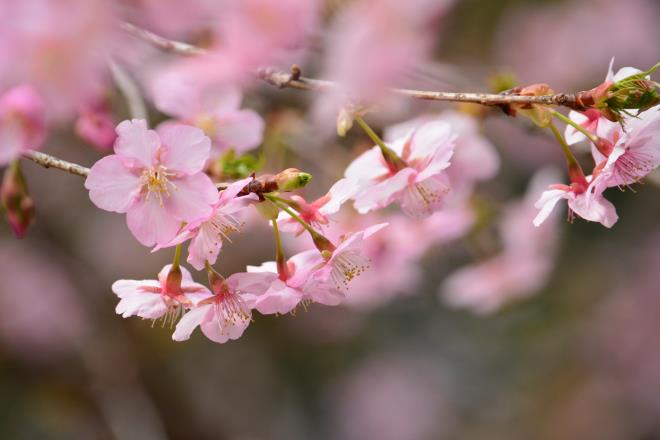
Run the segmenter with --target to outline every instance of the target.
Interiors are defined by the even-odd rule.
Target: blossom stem
[[[303,226],[303,227],[310,235],[315,245],[320,252],[327,251],[333,252],[335,248],[331,241],[314,229],[310,224],[305,221],[292,209],[284,203],[277,201],[277,196],[269,194],[265,194],[263,196],[272,202],[282,210],[292,217],[296,221]]]
[[[371,128],[360,115],[355,115],[355,120],[376,145],[378,145],[386,162],[395,169],[399,170],[406,167],[405,162],[390,148],[383,141]]]
[[[550,123],[549,127],[562,147],[564,154],[566,158],[570,176],[572,181],[577,179],[581,180],[584,179],[584,174],[579,163],[573,154],[565,140],[557,128],[554,123]]]
[[[554,110],[550,110],[551,114],[562,121],[571,126],[583,134],[592,142],[597,145],[598,137],[579,124],[569,118],[563,114],[559,112]]]
[[[278,225],[276,219],[272,219],[272,223],[276,246],[276,261],[279,278],[284,281],[288,278],[287,270],[286,265],[285,258],[282,246],[281,238]]]
[[[298,204],[295,201],[281,197],[278,196],[270,193],[270,197],[277,202],[279,202],[285,204],[295,210],[299,212],[300,212],[300,208]]]
[[[182,250],[182,246],[181,244],[177,244],[175,248],[175,252],[172,265],[172,269],[178,269],[180,265],[180,261]]]

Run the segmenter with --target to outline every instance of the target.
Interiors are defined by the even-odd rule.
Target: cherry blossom
[[[361,155],[350,164],[345,173],[346,178],[355,182],[357,187],[354,206],[361,214],[382,208],[396,201],[400,203],[405,214],[416,217],[425,217],[441,207],[444,199],[451,189],[446,171],[454,151],[456,136],[449,125],[443,122],[430,122],[387,145],[401,158],[403,165],[399,168],[387,163],[378,146],[374,147]]]
[[[194,282],[189,271],[183,267],[180,267],[180,277],[172,275],[172,265],[167,265],[159,272],[157,280],[118,280],[112,286],[112,291],[121,299],[116,308],[117,314],[121,314],[124,318],[135,316],[154,320],[165,316],[165,320],[175,320],[178,314],[185,308],[190,308],[204,298],[211,296],[211,292],[204,286],[198,283]]]
[[[625,131],[617,130],[613,132],[611,138],[615,143],[602,168],[602,184],[608,187],[630,185],[639,181],[660,165],[660,111],[656,109],[651,109],[635,117],[627,118],[625,122]]]
[[[369,227],[363,230],[347,234],[333,251],[323,250],[324,261],[309,277],[306,288],[312,290],[322,290],[327,293],[321,301],[317,296],[314,301],[329,305],[337,305],[342,301],[350,283],[369,268],[370,262],[364,250],[365,241],[382,229],[386,227],[388,223],[381,223]],[[328,286],[335,288],[329,290]]]
[[[115,154],[102,158],[91,169],[85,183],[92,201],[98,207],[111,212],[126,213],[128,227],[136,238],[145,246],[169,243],[179,230],[182,222],[190,222],[209,215],[212,209],[211,205],[217,201],[217,191],[210,178],[201,171],[209,155],[210,142],[200,129],[182,125],[171,126],[158,131],[148,129],[144,119],[121,122],[117,127],[118,137],[114,147]]]
[[[238,87],[226,84],[219,86],[208,86],[195,80],[194,76],[187,74],[179,69],[173,68],[159,72],[152,83],[152,93],[155,105],[159,110],[177,118],[179,123],[200,127],[212,141],[214,157],[225,151],[232,149],[241,154],[257,147],[262,142],[264,127],[264,121],[254,110],[240,109],[242,98],[242,93]]]
[[[540,226],[548,217],[556,205],[561,200],[567,200],[569,209],[569,219],[573,218],[574,213],[586,220],[600,223],[605,227],[610,228],[617,222],[618,218],[615,206],[601,195],[604,189],[601,179],[590,176],[586,176],[584,183],[578,184],[574,183],[570,185],[558,184],[553,184],[544,192],[538,200],[535,205],[539,210],[538,215],[534,218],[533,222],[535,226]]]
[[[263,292],[276,275],[263,273],[236,273],[223,280],[220,276],[210,277],[213,295],[203,299],[180,319],[172,336],[174,341],[183,341],[189,339],[195,328],[199,326],[203,334],[212,341],[222,343],[239,338],[252,320],[251,301],[255,296],[255,292]]]
[[[294,194],[289,198],[294,201],[294,207],[301,219],[316,228],[321,229],[329,223],[331,216],[339,211],[343,203],[350,199],[353,196],[355,189],[353,182],[348,179],[341,179],[332,186],[328,192],[323,196],[310,203],[300,196]],[[281,230],[287,232],[293,232],[299,235],[303,233],[304,229],[300,223],[282,210],[278,218],[278,225]]]
[[[318,303],[328,305],[337,305],[343,298],[342,292],[338,291],[335,285],[327,283],[310,283],[310,277],[319,267],[323,266],[325,262],[321,254],[316,250],[308,250],[295,255],[286,262],[284,273],[274,277],[272,282],[262,294],[254,298],[253,307],[263,314],[284,314],[294,311],[299,304]],[[277,262],[266,262],[259,266],[248,266],[247,271],[253,273],[261,273],[278,274]]]
[[[8,90],[0,99],[0,166],[4,165],[19,157],[21,152],[31,149],[39,149],[44,141],[46,136],[45,104],[40,96],[32,86],[24,84]]]
[[[456,134],[456,144],[451,161],[451,166],[446,170],[452,189],[451,198],[459,201],[470,196],[476,183],[493,178],[499,170],[500,160],[494,145],[484,136],[479,131],[478,121],[474,117],[454,111],[447,111],[431,116],[427,115],[415,118],[389,127],[384,132],[384,141],[392,141],[405,136],[427,122],[438,121],[446,122]]]
[[[175,245],[190,240],[187,262],[199,271],[204,269],[206,263],[214,264],[222,247],[224,240],[228,240],[231,233],[238,232],[241,222],[238,214],[257,197],[253,195],[236,197],[253,178],[249,177],[235,182],[222,191],[209,214],[198,218],[185,225],[181,232],[170,242],[165,245],[157,246],[154,250]]]

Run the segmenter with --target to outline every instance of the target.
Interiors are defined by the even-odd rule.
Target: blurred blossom
[[[0,31],[0,91],[21,81],[34,86],[45,99],[49,116],[57,120],[70,115],[80,103],[94,97],[106,82],[106,65],[108,57],[119,49],[118,16],[113,3],[101,0],[32,0],[26,1],[0,0]]]
[[[218,18],[220,1],[214,0],[187,0],[183,8],[180,0],[120,0],[123,14],[130,22],[169,38],[180,39],[196,34],[201,30],[209,29]]]
[[[10,89],[0,96],[0,166],[5,165],[17,158],[26,150],[41,148],[47,134],[46,121],[46,109],[42,98],[32,86],[23,84]]]
[[[520,78],[523,83],[547,82],[556,90],[569,92],[578,87],[588,87],[594,78],[600,78],[600,71],[613,55],[621,62],[630,65],[651,66],[657,62],[658,48],[649,42],[660,41],[660,28],[656,25],[660,19],[655,0],[632,0],[623,2],[616,0],[580,0],[565,2],[556,2],[541,6],[537,4],[518,4],[511,14],[507,16],[499,27],[500,31],[497,41],[497,59],[500,64],[508,65]]]
[[[327,395],[331,410],[330,439],[353,440],[376,439],[383,440],[410,440],[447,438],[455,424],[456,416],[448,401],[448,391],[444,383],[443,372],[434,365],[409,353],[391,353],[384,355],[375,355],[360,364],[341,379]]]
[[[262,141],[265,122],[254,110],[241,109],[242,93],[238,87],[230,84],[219,84],[211,85],[197,81],[195,77],[171,64],[170,68],[158,69],[158,73],[148,82],[156,109],[176,118],[177,122],[197,126],[212,140],[212,160],[231,148],[241,154],[258,147]]]
[[[75,125],[75,132],[80,138],[95,148],[103,152],[107,151],[111,149],[117,137],[115,130],[115,122],[112,115],[110,104],[101,98],[99,98],[79,106],[78,115]]]
[[[399,85],[416,68],[429,60],[440,17],[448,8],[452,1],[413,0],[404,2],[396,0],[361,0],[352,3],[341,10],[330,25],[328,30],[322,77],[336,81],[342,86],[319,96],[315,102],[314,115],[320,126],[332,126],[340,109],[353,103],[369,105],[379,104],[379,111],[396,110],[401,104],[399,99],[384,92],[384,88]]]
[[[45,254],[33,251],[25,242],[3,239],[0,243],[0,278],[4,281],[0,293],[0,339],[4,345],[10,348],[18,354],[30,360],[44,360],[75,349],[80,343],[87,324],[84,310],[79,301],[76,287],[52,258],[46,258]]]
[[[451,307],[466,308],[478,314],[489,314],[495,312],[507,303],[534,294],[545,285],[553,269],[557,242],[558,217],[554,216],[540,228],[533,227],[532,220],[536,214],[534,202],[540,191],[557,177],[555,173],[548,170],[541,170],[533,179],[523,200],[509,203],[499,223],[499,229],[503,251],[491,258],[459,269],[447,277],[438,291]]]

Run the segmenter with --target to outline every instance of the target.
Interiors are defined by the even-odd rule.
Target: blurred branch
[[[186,43],[167,39],[158,35],[127,22],[121,24],[123,30],[132,35],[149,43],[165,52],[189,56],[198,55],[206,53],[205,49]]]
[[[32,161],[45,168],[55,168],[77,176],[86,177],[89,173],[89,168],[70,162],[63,160],[47,154],[31,150],[30,150],[23,153],[23,157]]]
[[[131,76],[119,65],[110,59],[109,65],[115,83],[126,100],[131,118],[136,119],[148,119],[147,109],[138,86]]]

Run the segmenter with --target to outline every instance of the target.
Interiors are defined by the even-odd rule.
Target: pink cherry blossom
[[[630,185],[637,182],[654,170],[660,165],[660,111],[656,108],[647,111],[635,117],[626,118],[625,125],[625,131],[621,130],[614,131],[611,138],[614,142],[614,146],[601,170],[604,185],[608,187]]]
[[[188,250],[188,263],[198,270],[203,270],[207,262],[211,265],[215,263],[223,245],[223,241],[228,239],[229,234],[237,232],[241,225],[238,214],[254,200],[256,196],[252,195],[239,197],[237,195],[253,178],[249,177],[233,183],[220,193],[217,200],[209,214],[198,218],[188,223],[172,241],[164,245],[157,246],[154,250],[182,243],[189,239],[191,240]]]
[[[456,134],[456,144],[451,161],[451,166],[446,170],[452,189],[452,199],[462,200],[471,195],[474,185],[479,182],[488,180],[494,177],[499,169],[500,160],[494,145],[484,136],[480,133],[478,121],[469,115],[453,111],[446,111],[437,115],[425,115],[388,127],[384,133],[384,140],[393,141],[408,134],[425,123],[433,121],[440,121],[448,123]]]
[[[309,203],[300,196],[294,195],[289,198],[295,202],[295,208],[299,216],[309,224],[316,228],[321,229],[328,224],[332,215],[338,212],[344,202],[348,200],[354,195],[355,185],[348,179],[341,179],[332,186],[327,194],[317,199],[313,202]],[[303,233],[304,229],[301,224],[286,213],[281,210],[278,220],[278,225],[281,230],[287,232],[293,232],[299,235]]]
[[[240,109],[242,98],[241,92],[238,87],[226,84],[219,86],[209,86],[196,80],[194,76],[179,69],[175,68],[167,70],[160,70],[152,83],[152,93],[156,107],[161,111],[178,118],[178,122],[196,126],[202,129],[211,140],[213,145],[213,157],[231,149],[241,154],[257,147],[262,141],[265,122],[254,110]]]
[[[0,99],[0,166],[4,165],[19,157],[23,151],[40,148],[45,139],[47,129],[45,119],[45,104],[34,88],[25,84],[9,89]]]
[[[194,282],[189,271],[183,267],[180,267],[182,277],[180,283],[168,281],[168,277],[173,265],[167,265],[159,272],[157,280],[120,280],[115,282],[112,287],[113,292],[121,299],[116,308],[116,312],[124,317],[137,316],[148,319],[157,319],[164,316],[168,319],[174,320],[184,308],[190,308],[204,298],[211,296],[211,292],[204,286],[198,283]]]
[[[555,172],[543,169],[535,175],[523,199],[508,203],[499,222],[498,229],[502,244],[502,251],[489,259],[463,267],[450,274],[440,287],[439,292],[444,300],[452,307],[468,309],[478,314],[488,314],[497,311],[506,303],[532,295],[545,285],[554,266],[554,257],[556,253],[558,218],[554,215],[540,227],[533,227],[532,220],[536,214],[534,201],[540,191],[557,178]]]
[[[253,307],[263,314],[284,314],[294,311],[300,303],[304,305],[314,302],[329,305],[336,305],[344,297],[334,285],[326,283],[309,283],[310,277],[319,267],[323,266],[325,262],[321,254],[316,250],[308,250],[295,255],[286,262],[286,273],[277,275],[277,266],[275,262],[266,262],[259,266],[248,266],[248,272],[255,273],[265,273],[275,275],[271,283],[263,294],[254,298]]]
[[[449,167],[454,150],[456,136],[449,125],[443,122],[429,122],[403,137],[387,145],[402,159],[405,166],[398,170],[385,161],[378,146],[374,147],[361,155],[350,164],[345,173],[346,178],[355,182],[357,187],[354,206],[361,214],[385,207],[396,201],[400,203],[405,214],[416,217],[427,216],[441,207],[445,197],[450,190],[449,180],[445,169]]]
[[[324,291],[323,299],[316,297],[314,301],[329,305],[335,305],[340,303],[343,299],[350,283],[368,269],[370,263],[364,249],[365,241],[388,225],[385,223],[381,223],[357,232],[347,234],[338,245],[314,272],[310,275],[305,288],[311,290]]]
[[[172,336],[172,340],[179,341],[188,340],[195,328],[199,326],[203,334],[212,341],[222,343],[239,338],[250,323],[252,317],[251,310],[252,306],[251,302],[256,296],[254,292],[264,292],[275,274],[255,273],[236,273],[226,279],[215,283],[213,295],[202,300],[181,318]]]
[[[119,49],[126,50],[121,44],[122,35],[119,31],[119,16],[116,3],[103,0],[36,0],[24,1],[0,0],[0,31],[0,89],[21,81],[29,82],[37,89],[47,103],[47,109],[51,118],[60,119],[70,116],[79,104],[96,95],[107,81],[107,57],[117,54]]]
[[[538,215],[534,218],[533,222],[535,226],[540,226],[548,217],[558,202],[563,199],[567,200],[569,209],[569,219],[572,220],[574,213],[586,220],[600,223],[605,227],[610,228],[617,222],[618,218],[615,206],[601,195],[604,189],[602,182],[604,174],[601,173],[598,177],[587,176],[585,185],[573,184],[569,185],[557,184],[551,185],[549,190],[544,191],[538,200],[535,205],[539,210]]]
[[[145,246],[169,243],[177,233],[182,222],[192,222],[211,213],[211,205],[217,201],[217,190],[208,176],[202,172],[210,150],[210,142],[200,129],[182,125],[172,126],[159,132],[148,129],[144,119],[121,122],[117,127],[118,136],[114,148],[115,154],[104,157],[92,167],[84,185],[90,192],[90,198],[97,207],[111,212],[126,213],[128,227],[136,238]]]
[[[102,101],[97,99],[89,103],[82,105],[78,113],[78,117],[75,123],[75,131],[78,136],[95,148],[101,151],[105,151],[111,149],[117,137],[115,130],[115,123],[110,109],[108,103]]]

